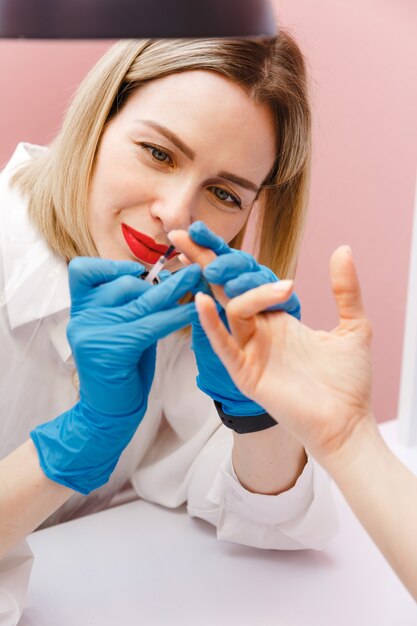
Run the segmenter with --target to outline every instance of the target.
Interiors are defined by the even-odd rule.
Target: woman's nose
[[[151,205],[150,212],[152,217],[159,220],[163,225],[165,232],[176,229],[187,229],[193,220],[193,199],[188,195],[179,193],[177,194],[166,194],[155,199]]]

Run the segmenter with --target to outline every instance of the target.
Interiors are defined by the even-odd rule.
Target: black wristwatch
[[[244,434],[261,431],[277,425],[279,423],[275,420],[266,412],[258,415],[242,416],[232,416],[224,413],[220,402],[214,401],[215,406],[222,423],[227,427],[233,430],[239,434]]]

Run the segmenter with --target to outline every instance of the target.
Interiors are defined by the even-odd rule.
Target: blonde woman
[[[2,604],[14,624],[20,615],[31,558],[21,540],[36,528],[104,508],[130,481],[139,497],[173,508],[187,501],[189,513],[215,525],[219,538],[262,548],[283,549],[319,548],[336,530],[335,514],[327,476],[306,454],[304,448],[261,407],[241,394],[226,374],[200,327],[193,303],[177,304],[186,292],[195,291],[201,276],[198,264],[184,269],[175,255],[165,265],[172,275],[155,287],[138,278],[168,248],[170,230],[192,226],[196,239],[215,250],[222,237],[213,279],[236,296],[255,284],[293,276],[305,213],[310,162],[310,116],[303,59],[295,42],[283,30],[278,37],[260,40],[132,41],[118,43],[103,57],[81,85],[66,116],[62,130],[48,149],[21,144],[1,176],[0,189],[3,276],[1,320],[1,419],[0,504],[1,592],[12,600]],[[255,210],[259,262],[239,250],[249,215]],[[294,297],[281,306],[298,317],[298,300]],[[192,331],[172,332],[191,324]]]

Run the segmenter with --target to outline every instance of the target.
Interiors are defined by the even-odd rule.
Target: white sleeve
[[[0,562],[0,626],[16,626],[19,621],[26,603],[26,598],[30,575],[33,562],[33,554],[27,542],[25,540],[8,553]]]
[[[221,426],[204,447],[193,464],[188,491],[188,510],[190,515],[204,519],[217,527],[217,535],[220,539],[260,548],[288,550],[307,549],[319,549],[338,531],[338,521],[329,478],[323,469],[309,456],[306,464],[294,487],[278,495],[265,495],[249,492],[240,483],[234,471],[231,458],[233,439],[225,427]]]
[[[148,500],[165,506],[176,507],[187,501],[189,515],[203,519],[216,526],[218,538],[260,548],[290,550],[309,548],[318,549],[335,534],[338,524],[329,478],[323,469],[310,457],[294,487],[276,496],[256,494],[247,491],[240,483],[232,467],[231,454],[233,443],[232,432],[221,424],[213,402],[197,388],[195,380],[197,373],[194,356],[186,341],[171,340],[165,344],[167,348],[164,377],[164,421],[154,445],[133,477],[133,482],[139,495]]]

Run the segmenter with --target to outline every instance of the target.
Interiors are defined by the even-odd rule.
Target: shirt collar
[[[4,293],[0,294],[1,300],[5,303],[11,330],[26,323],[44,318],[68,309],[70,304],[67,263],[51,250],[29,221],[27,214],[27,203],[16,188],[10,188],[10,179],[17,167],[34,156],[43,152],[47,149],[20,142],[6,167],[0,175],[0,227],[1,249],[4,279]]]

